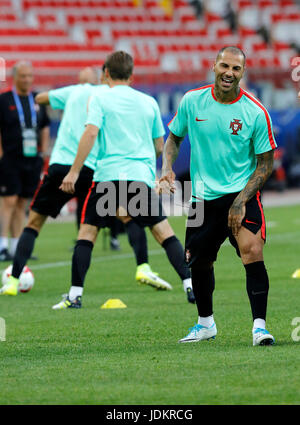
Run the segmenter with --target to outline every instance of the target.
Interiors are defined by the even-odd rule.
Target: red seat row
[[[101,23],[106,22],[118,22],[122,23],[122,22],[130,24],[131,23],[138,22],[142,23],[149,22],[157,23],[158,22],[172,22],[172,17],[163,15],[161,16],[147,16],[142,14],[130,15],[106,15],[102,14],[88,15],[75,15],[67,14],[67,20],[70,25],[80,22],[97,22]]]
[[[205,29],[193,30],[189,30],[181,29],[179,30],[122,30],[113,30],[112,33],[114,38],[133,37],[133,38],[140,37],[162,37],[160,38],[167,37],[204,37],[208,35],[208,31]]]
[[[296,22],[298,21],[300,26],[300,13],[282,14],[282,13],[280,14],[273,14],[272,17],[272,21],[273,23],[277,23],[281,21],[289,21]]]
[[[129,8],[130,7],[134,7],[133,1],[119,1],[115,0],[109,1],[101,1],[93,0],[89,1],[63,0],[62,1],[56,0],[23,0],[23,9],[28,10],[32,8],[98,8],[125,7]]]
[[[1,8],[0,11],[0,21],[5,21],[14,22],[18,19],[17,18],[14,14],[1,14]]]
[[[52,44],[24,45],[12,44],[6,45],[8,44],[2,45],[0,43],[0,52],[4,53],[7,52],[33,52],[31,53],[41,52],[91,52],[91,53],[100,51],[109,53],[113,51],[113,45],[89,45],[67,44]]]
[[[49,30],[30,28],[1,28],[0,26],[0,37],[3,36],[59,36],[66,36],[67,32],[61,29]]]

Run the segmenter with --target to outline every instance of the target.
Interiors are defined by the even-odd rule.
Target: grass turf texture
[[[122,251],[117,253],[103,248],[103,237],[101,233],[94,249],[92,264],[87,277],[82,310],[51,311],[51,306],[59,301],[60,295],[68,290],[70,279],[71,242],[75,232],[73,224],[48,223],[37,241],[35,252],[41,260],[29,263],[34,272],[36,281],[32,292],[14,297],[0,297],[0,316],[5,318],[7,330],[6,342],[0,342],[0,404],[300,404],[299,343],[292,341],[292,319],[300,315],[300,280],[290,278],[292,272],[300,266],[300,206],[265,209],[266,219],[274,225],[268,228],[268,242],[265,249],[265,259],[270,279],[270,288],[267,327],[277,340],[274,347],[252,347],[250,306],[246,295],[244,270],[233,248],[227,243],[222,247],[215,267],[216,279],[214,307],[218,333],[216,340],[190,344],[177,344],[178,339],[184,336],[197,319],[196,307],[187,303],[179,278],[171,268],[163,251],[149,234],[150,265],[164,278],[173,284],[174,290],[169,292],[157,291],[149,287],[139,286],[134,282],[135,263],[125,235],[120,236]],[[129,308],[119,310],[101,310],[100,306],[109,298],[120,298]],[[184,218],[172,218],[171,222],[180,239],[184,241]],[[63,262],[54,267],[42,268],[43,263]],[[4,269],[7,264],[1,263],[0,268]]]

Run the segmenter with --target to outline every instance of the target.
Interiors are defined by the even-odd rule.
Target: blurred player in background
[[[1,146],[0,153],[1,157],[0,172],[0,196],[2,196],[1,213],[0,261],[8,261],[12,260],[18,241],[24,225],[27,203],[32,197],[38,185],[43,164],[43,156],[47,153],[49,138],[49,120],[45,107],[37,105],[35,101],[35,93],[31,91],[33,80],[33,70],[30,63],[22,61],[15,64],[13,68],[13,89],[0,94],[0,120]],[[9,233],[11,233],[11,239],[9,245]]]
[[[97,70],[92,68],[93,67],[87,67],[85,68],[79,72],[78,79],[79,84],[84,84],[88,83],[90,84],[97,85],[98,83],[98,81]]]
[[[99,148],[97,166],[94,175],[93,184],[85,201],[79,234],[72,261],[72,284],[68,295],[52,309],[80,308],[84,282],[91,260],[92,250],[100,228],[106,227],[108,215],[98,214],[96,204],[101,203],[105,195],[99,191],[109,183],[116,192],[113,197],[115,202],[113,215],[126,211],[123,219],[126,223],[129,240],[135,252],[142,258],[146,258],[147,252],[140,251],[140,240],[137,236],[141,227],[149,226],[153,235],[165,250],[172,265],[181,278],[186,289],[191,287],[190,271],[184,263],[183,248],[162,212],[160,199],[158,203],[160,207],[157,215],[149,215],[151,204],[158,198],[153,189],[155,180],[156,158],[162,153],[164,129],[158,105],[152,97],[129,87],[133,68],[133,60],[129,54],[121,51],[111,54],[107,59],[105,65],[105,75],[110,88],[102,97],[96,94],[90,100],[86,129],[80,141],[77,155],[69,173],[64,179],[61,188],[69,194],[74,193],[76,182],[85,159],[93,147],[98,136]],[[127,185],[132,181],[140,183],[147,194],[148,215],[139,215],[132,218],[128,207],[133,196]],[[138,268],[137,274],[146,279],[147,283],[161,289],[171,289],[171,286],[153,273],[148,264],[144,262]],[[124,194],[126,198],[124,202],[120,199]],[[124,190],[118,191],[123,184]]]
[[[185,251],[187,264],[191,267],[192,281],[198,309],[198,324],[191,328],[189,334],[178,342],[184,343],[205,340],[216,337],[217,331],[213,315],[213,294],[215,283],[213,266],[221,245],[227,237],[235,248],[245,268],[247,289],[253,317],[253,345],[270,345],[274,343],[274,337],[265,329],[269,281],[263,258],[263,248],[266,237],[265,230],[265,221],[259,192],[272,172],[274,151],[276,145],[268,112],[257,100],[239,87],[239,82],[243,75],[245,67],[245,54],[235,46],[221,49],[214,64],[215,84],[187,92],[181,101],[176,115],[169,125],[170,132],[165,147],[161,183],[161,189],[173,189],[174,176],[172,166],[178,155],[180,145],[187,132],[190,139],[191,151],[192,205],[194,209],[204,204],[204,223],[197,227],[187,226]],[[196,187],[200,180],[204,185],[204,196]]]
[[[88,100],[95,89],[99,96],[110,88],[106,85],[94,87],[95,73],[92,69],[84,73],[89,76],[86,81],[90,78],[91,83],[73,85],[41,93],[36,96],[36,102],[43,105],[50,104],[53,109],[64,109],[64,114],[58,132],[56,141],[50,157],[49,168],[42,181],[32,201],[27,225],[24,229],[19,241],[14,259],[12,274],[8,283],[2,289],[2,295],[17,295],[18,279],[32,252],[37,237],[48,216],[56,218],[64,205],[73,197],[77,197],[78,203],[81,209],[85,198],[91,185],[97,157],[97,147],[91,150],[84,163],[73,194],[66,194],[59,189],[62,180],[70,168],[75,158],[79,141],[84,129],[87,116],[87,108]]]

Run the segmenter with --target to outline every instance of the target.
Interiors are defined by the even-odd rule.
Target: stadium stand
[[[203,8],[201,16],[196,17],[192,2],[180,0],[40,0],[0,0],[0,54],[6,61],[8,71],[17,59],[31,59],[35,69],[37,87],[66,84],[73,81],[82,67],[94,64],[102,64],[107,54],[117,49],[124,49],[134,56],[136,66],[135,77],[137,82],[154,81],[179,81],[204,79],[216,52],[223,45],[237,44],[247,51],[249,69],[269,71],[274,69],[285,71],[289,69],[291,58],[296,55],[300,36],[300,8],[293,0],[257,0],[234,0],[229,3],[225,0],[202,0]]]

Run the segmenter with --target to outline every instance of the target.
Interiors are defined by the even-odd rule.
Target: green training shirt
[[[49,91],[49,98],[50,104],[53,109],[63,109],[64,113],[59,128],[56,141],[50,159],[50,165],[54,163],[65,165],[72,165],[76,156],[79,142],[82,135],[85,129],[85,124],[87,117],[87,106],[89,97],[96,91],[99,96],[110,88],[106,85],[96,86],[87,83],[83,84],[73,85]],[[94,170],[96,165],[98,147],[94,146],[84,163],[88,167]]]
[[[190,172],[192,183],[192,201],[197,201],[197,198],[212,200],[227,194],[242,191],[256,167],[256,155],[277,148],[273,133],[271,120],[267,111],[259,101],[241,88],[237,98],[231,104],[222,104],[217,101],[214,94],[214,85],[208,85],[188,92],[182,97],[177,113],[168,126],[171,132],[179,137],[183,137],[188,133],[191,146]]]
[[[156,168],[156,154],[153,139],[163,136],[165,133],[158,105],[154,98],[125,85],[117,85],[99,96],[96,92],[90,100],[88,116],[86,123],[94,125],[100,129],[97,142],[99,148],[97,165],[94,175],[94,182],[104,181],[125,180],[141,181],[154,188]]]

